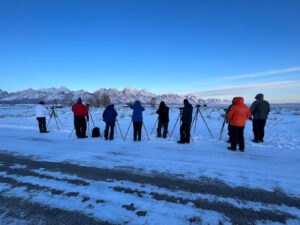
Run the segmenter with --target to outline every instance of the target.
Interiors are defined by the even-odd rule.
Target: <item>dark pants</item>
[[[46,131],[46,118],[44,117],[37,117],[38,122],[39,126],[39,129],[41,133]]]
[[[253,126],[254,140],[257,141],[263,141],[264,137],[264,128],[266,124],[266,120],[262,119],[253,119]]]
[[[137,137],[140,142],[141,138],[141,134],[143,122],[133,122],[134,134],[134,141],[138,140],[137,139]]]
[[[232,131],[232,135],[231,148],[236,149],[237,144],[239,145],[239,149],[242,150],[244,150],[245,147],[244,142],[244,127],[231,126]]]
[[[232,140],[232,127],[229,123],[228,126],[228,134],[229,138],[228,142],[230,142],[231,144]]]
[[[161,137],[161,130],[163,127],[163,138],[166,138],[167,137],[168,129],[168,122],[164,123],[160,122],[158,124],[157,133],[157,137]]]
[[[180,129],[180,142],[185,143],[190,143],[190,133],[191,123],[186,123],[182,122]]]
[[[115,123],[106,123],[105,132],[105,134],[104,134],[106,141],[108,138],[108,133],[109,135],[109,139],[112,140],[113,140],[114,136],[114,131]],[[110,133],[109,131],[110,128]]]
[[[87,126],[86,125],[86,121],[85,116],[74,116],[74,124],[76,132],[77,137],[80,138],[86,137],[86,130]]]

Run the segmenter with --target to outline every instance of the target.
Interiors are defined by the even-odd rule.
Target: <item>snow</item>
[[[197,180],[202,177],[221,180],[232,187],[242,186],[252,188],[257,188],[269,191],[280,190],[294,197],[300,197],[300,125],[300,105],[274,105],[267,123],[266,130],[265,142],[260,144],[252,143],[252,121],[248,121],[245,130],[245,153],[227,151],[227,128],[225,127],[223,137],[220,142],[218,137],[223,121],[222,115],[224,111],[222,106],[213,106],[201,111],[214,137],[212,140],[200,116],[198,117],[196,133],[192,130],[193,143],[186,145],[179,145],[175,142],[179,139],[179,123],[171,139],[160,139],[155,137],[155,128],[148,141],[143,129],[142,142],[133,142],[132,126],[125,141],[121,138],[119,130],[116,126],[115,141],[106,141],[102,138],[77,139],[74,134],[70,138],[69,135],[73,129],[73,118],[70,108],[56,109],[58,115],[63,124],[58,130],[53,119],[49,127],[50,133],[40,135],[34,113],[34,105],[26,105],[14,106],[0,105],[0,153],[4,152],[50,162],[69,162],[73,164],[92,167],[130,170],[145,174],[164,174],[185,179]],[[82,211],[95,217],[115,223],[145,224],[150,222],[153,224],[182,224],[186,224],[188,219],[196,215],[200,216],[203,224],[210,223],[216,225],[220,219],[224,224],[231,224],[226,216],[214,211],[197,209],[191,203],[185,205],[162,201],[157,201],[151,198],[141,198],[121,192],[114,192],[110,190],[115,187],[128,187],[142,191],[148,196],[151,191],[172,196],[193,199],[207,199],[211,202],[216,201],[227,202],[240,208],[270,209],[287,211],[299,216],[299,209],[282,205],[270,205],[266,206],[258,202],[245,201],[241,203],[235,199],[218,197],[209,194],[191,193],[184,191],[173,191],[151,185],[141,185],[127,181],[114,181],[110,183],[80,178],[76,176],[39,169],[31,171],[43,175],[47,175],[62,179],[81,179],[91,184],[87,186],[81,186],[62,181],[52,180],[30,176],[20,176],[0,171],[0,176],[12,178],[20,182],[27,182],[69,192],[80,192],[78,196],[70,198],[62,195],[52,195],[47,192],[34,192],[29,196],[23,187],[14,188],[7,191],[11,186],[0,183],[0,192],[6,189],[5,196],[16,196],[41,203],[46,202],[53,207]],[[119,124],[124,136],[130,123],[131,110],[117,106]],[[144,114],[144,123],[149,135],[156,120],[155,109],[147,108]],[[138,209],[147,211],[147,217],[138,217],[120,206],[131,203]],[[96,125],[103,132],[104,124],[101,120],[103,109],[92,110],[92,115]],[[170,118],[169,131],[171,131],[179,114],[178,108],[174,107],[170,109]],[[24,165],[15,164],[11,169],[23,169]],[[94,203],[99,198],[106,202],[102,204]],[[91,136],[92,123],[90,121],[88,135]],[[81,201],[84,196],[88,196],[89,200],[83,203]],[[290,224],[297,223],[293,220],[288,220]]]

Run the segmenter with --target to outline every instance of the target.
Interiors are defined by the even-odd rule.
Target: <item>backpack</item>
[[[92,137],[100,137],[101,136],[100,133],[100,129],[98,127],[94,127],[92,131]]]

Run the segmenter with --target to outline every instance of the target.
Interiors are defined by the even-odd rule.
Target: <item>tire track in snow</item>
[[[50,183],[52,179],[58,182],[66,182],[75,185],[88,185],[94,181],[100,181],[110,183],[113,181],[129,181],[137,184],[150,185],[176,192],[177,191],[184,191],[190,193],[197,193],[214,195],[226,198],[239,199],[243,201],[259,202],[266,204],[284,205],[300,209],[300,199],[289,196],[282,192],[274,191],[273,192],[260,189],[254,189],[243,187],[232,187],[219,180],[204,178],[197,180],[186,180],[168,176],[161,174],[150,175],[144,174],[136,174],[131,171],[99,168],[82,166],[64,162],[56,162],[38,161],[28,158],[20,156],[15,156],[5,153],[0,153],[0,171],[4,172],[9,176],[15,175],[20,177],[29,176],[45,179]],[[253,224],[257,221],[270,221],[284,223],[289,219],[296,219],[297,217],[286,212],[262,209],[258,211],[250,208],[239,208],[227,202],[209,201],[206,199],[191,199],[154,192],[148,192],[115,186],[110,188],[116,192],[122,192],[140,198],[151,198],[157,201],[161,201],[183,205],[192,204],[192,206],[200,209],[214,211],[218,212],[228,217],[233,224]],[[47,191],[53,194],[62,195],[69,197],[77,196],[80,193],[50,188],[46,184],[43,186],[18,181],[14,178],[0,175],[0,182],[12,185],[12,187],[25,187],[29,190],[43,191]],[[58,172],[79,177],[81,179],[63,179],[48,175],[42,175],[31,170],[42,169],[53,172]],[[11,168],[15,165],[21,165],[23,168]],[[87,202],[90,197],[86,197]]]

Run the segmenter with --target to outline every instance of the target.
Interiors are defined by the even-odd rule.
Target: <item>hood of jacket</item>
[[[113,105],[109,105],[105,108],[109,110],[110,110],[114,108],[114,106]]]
[[[138,99],[136,102],[135,100],[135,105],[140,106],[141,104],[141,103]]]
[[[260,93],[261,94],[257,94],[255,98],[257,100],[263,100],[264,99],[264,95]]]
[[[233,101],[235,105],[245,104],[244,103],[244,98],[242,97],[236,97],[236,99],[235,97]]]

